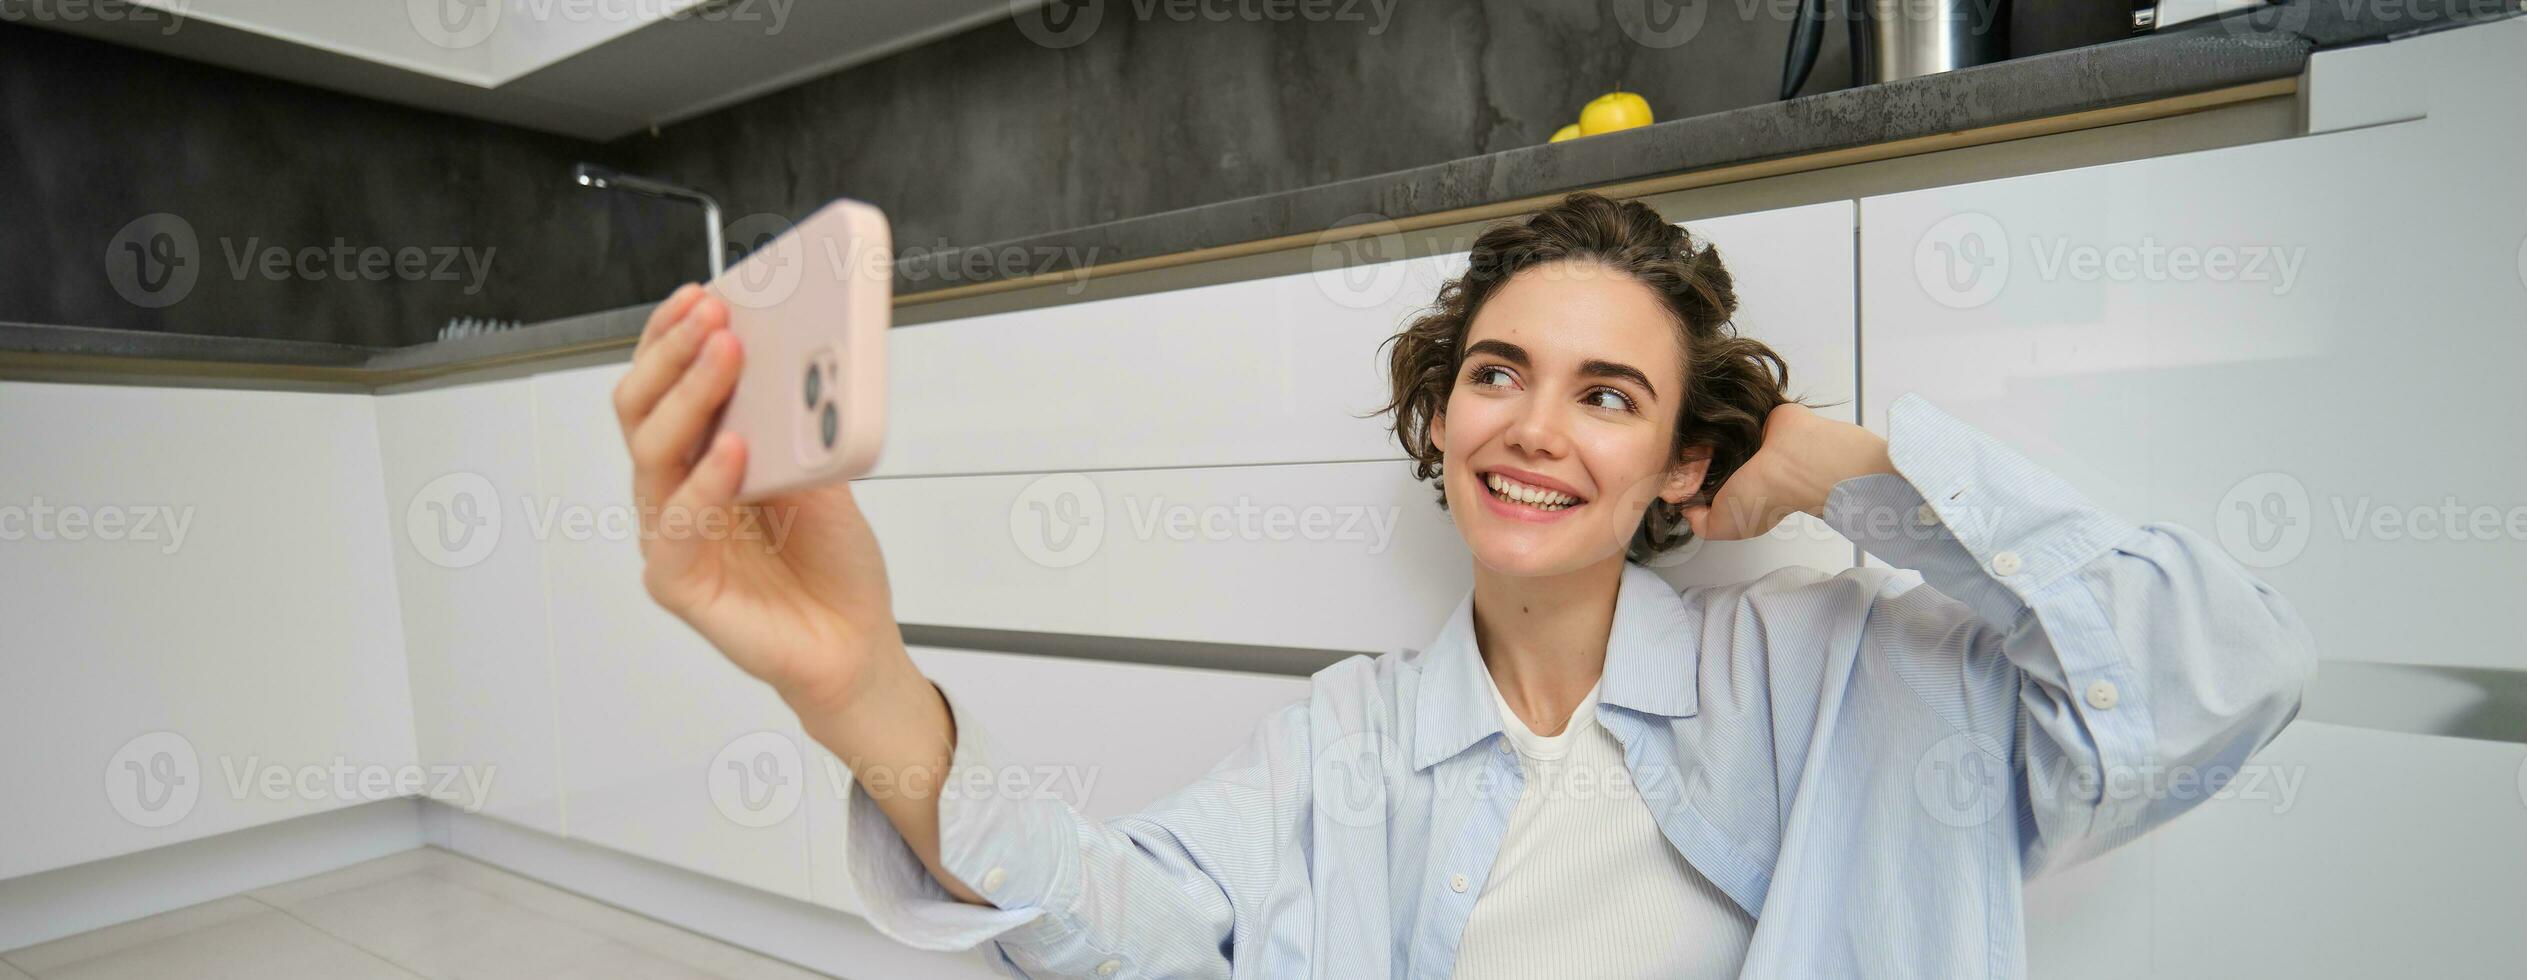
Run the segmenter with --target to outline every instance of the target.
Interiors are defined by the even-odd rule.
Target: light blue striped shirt
[[[1743,977],[2015,977],[2024,975],[2022,880],[2122,844],[2212,795],[2295,715],[2313,662],[2312,639],[2288,603],[2198,534],[2176,525],[2137,526],[2104,512],[2025,457],[1910,394],[1891,405],[1889,450],[1897,472],[1846,479],[1831,490],[1825,521],[1895,569],[1782,569],[1745,584],[1676,589],[1638,565],[1625,567],[1606,654],[1597,719],[1620,740],[1635,786],[1669,843],[1757,921]],[[876,928],[926,950],[984,949],[1009,974],[1026,977],[1445,978],[1522,786],[1473,639],[1470,595],[1423,650],[1344,660],[1315,674],[1310,696],[1265,718],[1248,743],[1203,777],[1135,815],[1098,823],[1041,794],[993,792],[985,720],[954,712],[959,738],[940,805],[943,865],[997,906],[954,903],[860,790],[850,797],[850,875]]]

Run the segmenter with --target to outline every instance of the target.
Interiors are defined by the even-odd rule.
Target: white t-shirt
[[[1755,921],[1689,864],[1663,836],[1624,765],[1621,743],[1595,719],[1599,690],[1591,688],[1559,734],[1538,736],[1521,721],[1492,682],[1491,690],[1526,779],[1497,855],[1465,925],[1452,974],[1456,980],[1533,980],[1542,976],[1598,979],[1724,980],[1738,975]]]

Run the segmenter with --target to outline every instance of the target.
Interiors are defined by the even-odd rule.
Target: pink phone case
[[[746,441],[749,456],[737,499],[746,503],[800,488],[855,478],[875,466],[884,431],[885,335],[890,322],[893,262],[889,224],[876,206],[848,199],[832,202],[723,272],[706,287],[728,305],[731,326],[744,352],[740,378],[719,420],[718,430],[738,432]]]

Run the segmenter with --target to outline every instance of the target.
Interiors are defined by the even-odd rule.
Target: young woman
[[[864,777],[850,802],[850,872],[878,929],[923,949],[973,949],[1023,977],[2010,977],[2024,974],[2021,879],[2121,844],[2207,796],[2296,714],[2312,642],[2288,603],[2190,530],[2119,520],[2006,447],[1909,394],[1890,404],[1890,439],[1818,415],[1782,393],[1788,370],[1768,347],[1732,333],[1732,283],[1717,254],[1643,205],[1581,194],[1478,238],[1467,271],[1391,343],[1394,430],[1465,538],[1475,587],[1424,650],[1338,662],[1204,778],[1128,818],[1092,823],[1059,801],[994,791],[985,727],[921,676],[904,652],[877,544],[843,485],[767,503],[798,515],[785,545],[645,533],[646,586],[657,600],[785,698],[810,734]],[[741,357],[722,308],[689,285],[659,306],[615,395],[644,510],[729,508],[748,447],[724,435],[692,457]],[[1761,535],[1794,511],[1816,515],[1896,569],[1780,570],[1744,584],[1676,590],[1636,563],[1698,536],[1722,541]]]

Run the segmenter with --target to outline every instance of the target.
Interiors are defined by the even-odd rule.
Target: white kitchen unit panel
[[[611,406],[609,393],[627,365],[611,365],[545,374],[533,379],[541,509],[554,513],[551,529],[537,542],[544,557],[558,710],[560,767],[569,836],[797,899],[809,897],[805,818],[797,812],[804,772],[797,723],[772,690],[733,667],[701,637],[655,604],[644,591],[628,459]]]
[[[2137,521],[2168,521],[2198,530],[2290,598],[2312,628],[2323,658],[2522,669],[2527,655],[2506,615],[2527,572],[2527,452],[2520,452],[2517,366],[2527,359],[2527,183],[2443,177],[2499,172],[2527,154],[2527,135],[2505,93],[2527,85],[2527,24],[2513,21],[2397,42],[2435,47],[2427,119],[2288,140],[1872,198],[1862,202],[1863,388],[1870,425],[1883,432],[1888,404],[1910,391],[2019,448],[2113,510]]]
[[[917,325],[889,331],[888,433],[876,476],[909,476],[1401,458],[1402,452],[1375,411],[1388,391],[1378,348],[1465,263],[1462,253],[1176,290]]]
[[[988,736],[994,747],[994,765],[1020,773],[1026,791],[1061,798],[1090,818],[1102,820],[1133,813],[1197,779],[1248,740],[1266,715],[1309,694],[1308,678],[920,647],[911,650],[914,661]],[[845,871],[842,801],[850,777],[848,769],[819,749],[811,780],[816,901],[856,912]]]
[[[1376,462],[866,480],[854,484],[855,496],[881,540],[899,621],[918,624],[1365,651],[1422,645],[1471,585],[1469,557],[1434,496],[1400,460]]]
[[[1413,479],[1406,462],[1376,462],[868,480],[854,484],[855,497],[881,538],[899,621],[917,624],[1374,652],[1424,645],[1471,586],[1471,558],[1430,486]],[[1737,581],[1792,563],[1836,571],[1850,566],[1850,545],[1828,531],[1711,545],[1664,571],[1676,577]]]
[[[414,769],[413,725],[377,461],[378,435],[370,398],[360,395],[0,382],[0,650],[0,743],[18,748],[0,759],[0,879],[400,795],[391,780]]]
[[[1846,421],[1856,420],[1855,387],[1858,378],[1857,281],[1854,274],[1856,206],[1851,201],[1833,201],[1812,205],[1680,222],[1694,237],[1717,247],[1734,285],[1739,306],[1733,320],[1739,334],[1763,341],[1781,355],[1789,367],[1790,393],[1818,406],[1819,414]]]
[[[1465,267],[1466,253],[1454,253],[1027,310],[912,326],[890,332],[888,436],[876,475],[888,477],[1393,459],[1403,454],[1376,410],[1390,393],[1381,346]],[[1720,246],[1738,286],[1740,331],[1773,344],[1791,361],[1794,388],[1850,418],[1855,344],[1850,201],[1691,221],[1689,229]]]
[[[433,782],[424,796],[558,835],[564,832],[556,738],[556,695],[537,531],[546,515],[534,506],[547,498],[538,482],[532,381],[513,379],[380,396],[376,401],[388,519],[414,700],[414,726],[421,761],[463,778]]]
[[[1822,416],[1846,422],[1857,422],[1858,345],[1853,202],[1835,202],[1681,222],[1695,237],[1717,247],[1732,278],[1739,305],[1733,320],[1740,335],[1761,340],[1780,354],[1788,367],[1789,393],[1808,402]],[[1822,520],[1795,513],[1766,535],[1744,542],[1691,542],[1654,560],[1652,566],[1678,587],[1727,584],[1751,580],[1779,567],[1796,564],[1831,573],[1851,567],[1852,545]]]
[[[2030,976],[2067,978],[2219,978],[2261,976],[2354,980],[2383,976],[2488,977],[2515,973],[2517,912],[2527,904],[2527,747],[2509,743],[2411,735],[2301,721],[2292,725],[2216,795],[2147,838],[2029,887]],[[2159,793],[2205,793],[2203,786],[2167,771],[2150,783]]]

